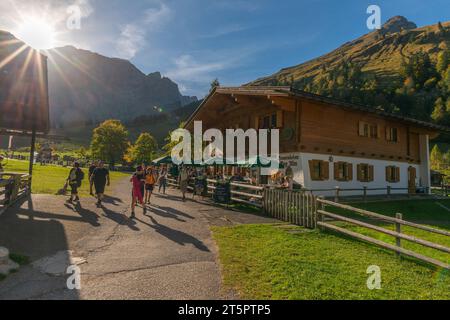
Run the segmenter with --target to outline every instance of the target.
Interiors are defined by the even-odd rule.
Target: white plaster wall
[[[330,155],[326,155],[305,153],[300,154],[302,172],[295,175],[299,177],[303,174],[304,178],[302,184],[305,189],[334,189],[337,187],[344,189],[363,189],[364,187],[371,188],[387,188],[388,185],[394,188],[408,188],[408,168],[411,166],[416,168],[417,173],[416,186],[428,186],[423,184],[418,184],[422,181],[421,177],[425,174],[421,173],[422,167],[418,165],[413,165],[403,162],[383,160],[378,160],[362,158],[337,156],[333,156],[333,164],[330,161]],[[328,181],[312,181],[310,176],[309,163],[310,160],[321,160],[330,162],[329,167],[330,177]],[[353,163],[353,181],[343,182],[334,180],[334,163],[339,161]],[[369,164],[374,166],[374,181],[369,183],[357,181],[357,164]],[[386,180],[386,166],[395,166],[400,168],[400,182],[396,183],[388,183]],[[362,195],[362,191],[348,192],[341,191],[341,196]],[[335,195],[334,191],[317,192],[316,195],[331,196]],[[368,195],[386,194],[386,190],[382,191],[368,191]],[[408,190],[392,190],[392,194],[407,194]]]
[[[418,176],[420,180],[420,183],[424,186],[429,187],[431,186],[430,155],[429,136],[427,135],[420,135],[419,141],[420,145],[420,156],[422,160],[421,162],[420,169],[420,174],[418,171]],[[430,194],[431,193],[431,189],[429,189]]]

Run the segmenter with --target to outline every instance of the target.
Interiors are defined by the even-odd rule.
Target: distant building
[[[192,131],[194,121],[203,120],[203,129],[215,128],[220,129],[225,133],[225,129],[266,129],[277,128],[281,130],[280,155],[284,174],[293,177],[295,183],[307,189],[318,190],[317,194],[331,195],[336,187],[359,190],[347,192],[343,195],[361,194],[360,190],[365,187],[371,189],[368,194],[386,193],[386,187],[392,187],[392,193],[416,193],[419,188],[427,188],[431,186],[429,151],[429,140],[437,137],[441,131],[450,131],[448,128],[366,107],[347,103],[329,98],[291,89],[287,87],[245,87],[231,88],[219,87],[212,91],[187,122],[185,127]]]

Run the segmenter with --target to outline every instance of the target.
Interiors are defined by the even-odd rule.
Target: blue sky
[[[40,10],[52,11],[47,20],[54,20],[59,33],[57,39],[58,45],[70,44],[80,48],[88,49],[108,56],[129,59],[144,73],[158,71],[176,81],[184,94],[202,97],[207,93],[210,81],[217,77],[223,85],[238,85],[275,72],[282,68],[298,64],[328,52],[346,42],[368,32],[366,21],[368,17],[367,7],[372,4],[380,5],[383,22],[394,15],[402,15],[421,26],[449,20],[450,0],[395,0],[383,1],[347,0],[343,1],[327,0],[155,0],[76,0],[72,1],[56,0],[41,0],[38,8],[35,0],[2,0],[0,6],[0,29],[16,29],[12,17],[19,12],[26,16],[31,13],[41,15]],[[80,6],[83,12],[81,30],[65,30],[64,18],[68,6],[74,3]]]

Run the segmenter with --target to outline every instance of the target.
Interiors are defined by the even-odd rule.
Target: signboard
[[[47,61],[47,57],[35,50],[15,40],[11,40],[11,35],[0,32],[0,129],[11,130],[25,132],[30,132],[34,129],[39,133],[47,133],[49,130],[49,113],[48,90]]]
[[[218,203],[224,204],[228,204],[230,202],[231,198],[231,192],[230,183],[226,182],[218,182],[215,187],[216,187],[214,194],[214,201]]]

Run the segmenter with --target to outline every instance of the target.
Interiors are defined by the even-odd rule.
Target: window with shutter
[[[388,182],[392,182],[391,178],[392,176],[392,167],[388,167],[390,166],[386,167],[386,181]]]
[[[400,182],[400,168],[395,166],[390,166],[386,167],[386,181],[392,183],[396,183]]]
[[[378,138],[378,126],[376,125],[370,125],[370,137],[372,138],[376,138],[374,139]]]
[[[351,163],[342,162],[338,162],[334,164],[334,177],[336,181],[349,181],[353,180],[353,167]]]
[[[363,182],[369,182],[373,181],[373,166],[372,166],[368,164],[359,164],[358,167],[358,181]]]
[[[321,161],[321,180],[327,181],[328,179],[329,181],[329,162],[323,161]]]
[[[310,160],[309,163],[311,180],[316,181],[322,181],[329,180],[329,162],[318,160]]]
[[[390,142],[395,142],[395,143],[399,142],[398,128],[387,127],[386,130],[386,140]]]
[[[395,181],[396,183],[400,182],[400,169],[401,168],[397,167],[395,169]]]
[[[369,165],[369,177],[368,181],[371,182],[375,181],[374,180],[374,167],[373,165]]]
[[[367,123],[363,122],[359,122],[359,136],[364,137],[368,137],[369,135],[369,125]]]
[[[353,164],[349,163],[347,165],[347,181],[353,181]]]

